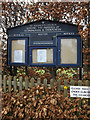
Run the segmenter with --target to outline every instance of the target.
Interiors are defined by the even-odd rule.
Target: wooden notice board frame
[[[57,37],[58,43],[58,49],[57,47],[58,51],[58,55],[57,59],[58,57],[57,64],[58,66],[63,67],[82,67],[82,54],[81,50],[82,48],[82,44],[81,37],[78,35],[79,36],[75,35],[70,36],[72,35],[67,36],[69,35],[65,36],[59,36]],[[65,63],[67,64],[62,64],[61,61],[61,39],[70,39],[68,38],[73,39],[77,39],[77,64],[71,64],[69,63],[70,64]],[[68,55],[68,57],[69,57],[69,56]]]
[[[56,66],[56,47],[29,47],[29,65],[32,66]],[[53,63],[40,63],[36,62],[38,63],[33,63],[32,60],[32,51],[36,49],[37,51],[37,49],[41,50],[39,49],[45,49],[43,50],[48,49],[53,49]]]
[[[20,65],[21,66],[22,65],[23,66],[24,65],[25,66],[25,65],[28,65],[28,38],[25,37],[10,37],[10,38],[8,38],[8,65],[10,65],[10,66],[19,66]],[[12,62],[12,42],[14,40],[16,41],[16,40],[21,40],[20,42],[22,42],[22,40],[25,40],[25,49],[24,52],[25,52],[25,58],[24,59],[26,60],[22,62]],[[17,47],[16,50],[20,50],[20,48]],[[13,46],[15,46],[13,45]],[[20,47],[20,46],[19,46]],[[14,48],[15,48],[15,47]],[[17,48],[18,48],[18,49]],[[23,49],[22,50],[23,50]],[[22,57],[23,57],[23,56]]]

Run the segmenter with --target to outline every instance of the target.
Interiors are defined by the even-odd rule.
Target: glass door
[[[80,37],[79,37],[74,36],[76,37],[72,36],[74,37],[69,36],[65,37],[67,36],[63,37],[58,37],[58,65],[63,66],[76,66],[80,65],[81,61],[81,50]]]
[[[29,64],[28,63],[28,57],[27,59],[28,55],[28,38],[9,38],[8,41],[8,64],[13,65],[20,65],[18,64],[23,65]]]

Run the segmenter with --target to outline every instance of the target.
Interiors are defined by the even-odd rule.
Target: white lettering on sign
[[[86,86],[70,86],[70,97],[80,97],[83,98],[81,97],[86,98],[90,98],[90,87]]]
[[[40,49],[38,50],[37,51],[37,62],[46,62],[47,58],[47,53],[46,49]]]
[[[18,63],[22,63],[23,61],[23,51],[21,50],[14,50],[14,62]]]

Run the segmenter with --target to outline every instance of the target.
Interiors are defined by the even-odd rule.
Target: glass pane
[[[12,46],[11,59],[12,64],[13,62],[16,63],[25,63],[25,40],[12,40]]]
[[[77,64],[77,39],[73,38],[75,39],[71,38],[70,39],[68,38],[64,39],[61,39],[61,64]]]
[[[51,49],[47,48],[49,49],[33,49],[32,52],[32,63],[53,63],[53,49],[49,48]]]

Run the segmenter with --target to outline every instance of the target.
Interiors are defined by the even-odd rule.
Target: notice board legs
[[[11,75],[16,76],[17,74],[17,67],[16,66],[12,67],[14,66],[10,66],[10,75],[13,76]]]
[[[53,78],[55,82],[56,80],[56,68],[50,67],[52,68],[49,68],[51,75],[52,73],[52,78]]]
[[[12,77],[12,66],[10,66],[10,74]]]
[[[79,80],[82,80],[82,67],[80,67],[79,70]]]
[[[25,70],[26,70],[26,74],[28,77],[28,69],[26,65]]]
[[[17,74],[17,68],[18,67],[14,66],[14,76],[18,75]]]

